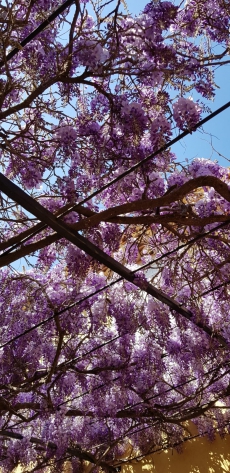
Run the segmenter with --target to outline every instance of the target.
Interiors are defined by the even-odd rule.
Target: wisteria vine
[[[230,173],[228,168],[204,156],[182,163],[167,144],[180,133],[193,133],[207,108],[208,100],[215,98],[215,68],[229,63],[230,6],[221,0],[191,0],[181,3],[158,0],[147,4],[138,15],[132,15],[120,0],[93,2],[75,0],[58,14],[53,14],[60,6],[59,0],[12,0],[0,6],[0,27],[2,41],[0,47],[0,152],[1,172],[66,224],[70,230],[91,243],[135,274],[135,280],[118,279],[113,271],[42,223],[3,192],[0,197],[0,327],[0,466],[8,473],[18,464],[28,471],[64,471],[67,459],[74,473],[82,472],[87,462],[92,465],[91,471],[114,471],[120,463],[167,447],[180,445],[187,439],[190,422],[195,424],[199,435],[208,435],[212,440],[217,430],[222,436],[229,432],[230,385],[229,272],[230,267],[229,246]],[[149,283],[192,313],[190,321],[145,292]],[[48,18],[52,18],[45,29],[40,28]],[[37,27],[39,33],[30,37]]]

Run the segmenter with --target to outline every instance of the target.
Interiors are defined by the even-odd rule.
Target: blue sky
[[[172,147],[172,151],[177,155],[178,160],[183,162],[187,159],[190,160],[196,157],[216,160],[223,166],[230,167],[230,108],[229,108],[206,124],[203,128],[188,136],[180,142],[176,144]],[[230,64],[220,67],[216,72],[216,78],[215,82],[219,87],[216,91],[216,95],[214,101],[209,101],[208,105],[212,112],[230,100],[229,86],[230,82]],[[148,1],[126,0],[127,5],[130,13],[137,14],[142,10]],[[206,116],[206,112],[201,117],[203,118]]]
[[[183,163],[188,159],[189,161],[195,157],[217,160],[223,166],[230,167],[230,108],[210,121],[201,129],[188,136],[172,147],[171,151],[175,153],[178,161]],[[229,88],[230,76],[230,65],[224,65],[216,71],[216,79],[215,81],[219,88],[216,91],[216,95],[214,101],[209,101],[208,104],[212,112],[230,100]],[[143,1],[141,2],[134,0],[126,0],[126,3],[131,14],[137,14],[143,9],[147,2]],[[13,263],[14,267],[19,270],[22,261]],[[206,116],[205,112],[202,117]],[[25,264],[23,259],[23,264]]]
[[[183,162],[190,161],[196,157],[217,160],[223,166],[230,167],[229,137],[230,139],[230,108],[229,108],[206,124],[203,128],[198,130],[173,146],[171,151],[175,153],[178,161]],[[218,87],[216,90],[216,95],[213,101],[206,101],[205,104],[209,107],[212,112],[220,107],[230,100],[229,86],[230,80],[230,64],[217,68],[216,73],[215,82]],[[142,11],[149,0],[144,1],[130,0],[121,0],[121,9],[127,14],[125,7],[127,5],[129,14],[138,14]],[[202,96],[192,94],[195,100],[202,100]],[[87,8],[92,15],[90,3],[88,3]],[[203,118],[208,114],[204,112],[201,117]],[[112,10],[109,4],[108,12]],[[177,0],[173,1],[177,4]]]

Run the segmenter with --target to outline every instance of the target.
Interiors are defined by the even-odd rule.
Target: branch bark
[[[180,200],[193,190],[203,186],[213,187],[220,195],[230,202],[230,192],[227,185],[218,178],[211,176],[202,176],[191,180],[161,197],[154,199],[139,200],[112,208],[99,213],[94,212],[88,208],[77,204],[74,208],[75,211],[87,217],[87,218],[76,223],[68,226],[71,230],[80,231],[97,225],[104,221],[116,224],[123,224],[130,225],[134,224],[149,225],[154,223],[163,225],[166,223],[175,223],[190,226],[203,226],[217,222],[223,222],[228,220],[230,216],[224,215],[211,215],[207,217],[202,217],[191,215],[181,215],[175,212],[162,215],[146,216],[120,216],[121,213],[130,213],[134,211],[147,210],[165,206]],[[47,246],[60,239],[57,232],[38,241],[27,245],[13,253],[6,255],[0,256],[0,267],[10,264],[20,258],[26,256]],[[33,227],[8,240],[0,244],[0,250],[4,250],[14,244],[19,242],[43,228],[43,224],[39,223]],[[74,206],[68,204],[57,211],[55,216],[59,216]]]

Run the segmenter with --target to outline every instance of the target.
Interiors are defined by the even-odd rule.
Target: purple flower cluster
[[[197,103],[194,103],[192,99],[187,99],[183,97],[180,97],[177,102],[173,104],[173,116],[176,123],[179,129],[183,130],[187,128],[191,129],[192,130],[198,121],[199,121],[201,113],[201,109]]]

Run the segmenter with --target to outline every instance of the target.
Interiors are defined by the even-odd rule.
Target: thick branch
[[[186,195],[200,187],[212,187],[226,200],[230,203],[230,192],[227,184],[226,184],[219,179],[215,177],[211,176],[201,176],[187,182],[180,187],[173,190],[170,193],[158,198],[154,199],[142,199],[132,202],[114,207],[99,213],[95,216],[90,217],[83,223],[85,228],[89,228],[98,224],[99,221],[104,221],[122,214],[152,209],[169,205],[184,198]]]
[[[164,225],[167,223],[175,223],[187,226],[195,226],[204,227],[204,226],[212,223],[229,221],[229,217],[225,215],[219,215],[206,217],[200,218],[202,217],[193,218],[195,217],[185,217],[173,214],[167,214],[169,215],[153,216],[121,217],[116,217],[106,220],[109,223],[113,223],[127,225],[139,224],[148,226],[154,223]],[[57,241],[61,238],[57,233],[54,233],[37,241],[23,246],[18,250],[2,256],[0,254],[0,267],[6,266],[19,259],[44,248]],[[84,227],[84,220],[75,224],[67,225],[71,228],[78,231]],[[6,248],[8,247],[10,240],[8,240]],[[94,216],[99,214],[92,213]],[[18,235],[15,239],[19,237]]]

